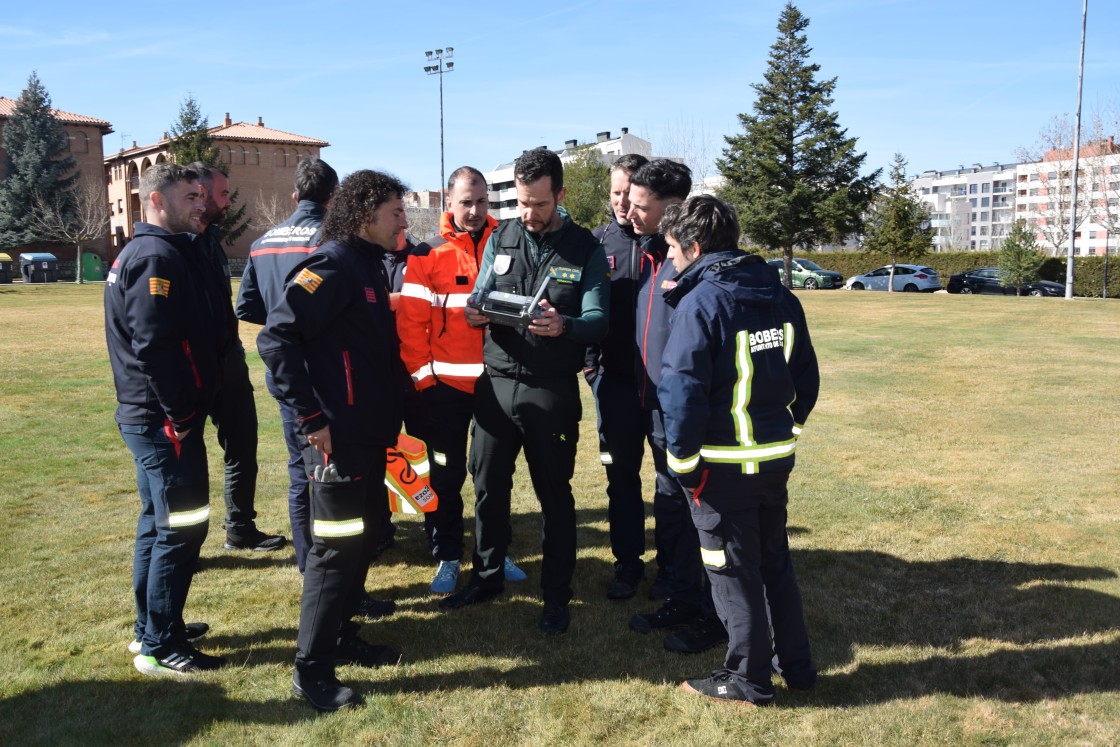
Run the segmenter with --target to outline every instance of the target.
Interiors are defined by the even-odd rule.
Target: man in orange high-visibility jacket
[[[463,504],[461,490],[467,474],[466,457],[467,438],[474,408],[474,383],[483,370],[483,330],[467,325],[463,312],[475,284],[482,252],[497,222],[489,214],[487,186],[481,171],[465,165],[452,173],[448,183],[448,211],[441,215],[440,234],[416,246],[409,257],[396,316],[403,361],[422,397],[424,416],[419,435],[427,442],[431,466],[431,483],[439,501],[437,510],[425,514],[425,526],[433,556],[439,563],[431,589],[435,594],[449,594],[455,590],[463,548]],[[516,567],[506,567],[507,578],[525,578]]]

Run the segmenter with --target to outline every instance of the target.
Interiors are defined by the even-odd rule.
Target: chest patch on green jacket
[[[560,282],[570,283],[579,281],[582,274],[582,268],[578,268],[559,266],[549,266],[549,277]]]

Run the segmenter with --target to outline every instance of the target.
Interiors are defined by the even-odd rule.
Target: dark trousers
[[[315,676],[334,674],[335,653],[342,628],[354,614],[362,597],[371,554],[380,530],[379,506],[387,504],[384,482],[386,450],[384,446],[341,446],[335,443],[335,453],[329,456],[345,482],[311,483],[312,546],[305,567],[295,665],[304,673]],[[312,470],[314,465],[324,463],[323,454],[309,447],[304,453],[304,461]]]
[[[254,528],[256,515],[254,504],[258,468],[257,457],[257,435],[258,423],[253,391],[242,345],[238,343],[221,359],[222,386],[214,402],[211,417],[216,429],[217,442],[223,450],[225,479],[223,495],[226,507],[225,527],[228,534],[237,535],[239,531]]]
[[[751,700],[761,703],[772,699],[771,664],[775,653],[782,675],[792,689],[809,689],[816,678],[803,611],[802,600],[793,569],[786,529],[788,472],[744,475],[725,470],[712,470],[690,506],[704,553],[704,566],[710,579],[716,610],[730,637],[725,665]]]
[[[655,520],[655,544],[659,566],[668,578],[668,599],[682,605],[695,607],[702,614],[713,614],[714,610],[701,561],[699,540],[692,518],[688,498],[676,479],[670,475],[667,462],[663,412],[658,409],[646,411],[647,433],[655,468],[654,514]]]
[[[445,384],[438,383],[420,393],[424,413],[416,435],[426,442],[430,467],[430,483],[438,498],[437,510],[424,514],[425,528],[433,557],[441,561],[458,561],[462,559],[464,530],[462,489],[467,475],[467,441],[474,410],[474,395]]]
[[[311,546],[310,499],[308,475],[303,458],[303,450],[308,444],[300,429],[297,412],[281,399],[270,371],[266,367],[265,380],[267,389],[277,402],[279,408],[285,442],[288,452],[288,472],[289,476],[288,509],[293,543],[297,565],[301,573],[305,571],[307,555]]]
[[[503,565],[510,541],[510,502],[516,459],[522,448],[543,517],[541,585],[544,601],[565,604],[572,598],[571,582],[576,561],[576,520],[574,499],[570,483],[574,469],[581,405],[576,377],[522,381],[483,373],[476,385],[476,403],[470,459],[476,497],[476,541],[471,584],[501,589],[504,585]]]
[[[608,517],[611,548],[617,562],[632,563],[640,559],[645,549],[644,506],[642,494],[641,468],[644,455],[645,429],[636,383],[633,379],[603,372],[594,379],[592,387],[597,409],[600,462],[605,466],[607,479]]]
[[[181,442],[173,442],[162,422],[154,421],[147,424],[118,424],[122,438],[132,453],[136,466],[136,481],[142,507],[137,524],[133,568],[133,590],[136,609],[135,637],[142,642],[142,653],[160,658],[187,644],[183,624],[183,611],[201,548],[208,531],[209,505],[209,481],[202,422]]]

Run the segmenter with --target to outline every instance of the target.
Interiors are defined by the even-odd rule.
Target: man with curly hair
[[[322,712],[360,705],[363,699],[334,676],[337,662],[372,667],[398,663],[400,655],[389,646],[370,646],[358,636],[360,625],[352,620],[362,599],[371,550],[378,543],[379,510],[386,502],[384,480],[386,448],[395,444],[402,425],[402,391],[409,381],[401,360],[382,259],[407,225],[402,198],[407,187],[390,175],[363,169],[344,179],[334,197],[323,225],[325,242],[297,267],[258,338],[258,348],[284,401],[296,411],[300,430],[309,442],[303,457],[311,476],[312,547],[306,562],[292,690]]]

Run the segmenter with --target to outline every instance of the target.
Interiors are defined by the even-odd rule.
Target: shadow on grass
[[[1117,577],[1107,568],[960,558],[918,563],[871,551],[806,550],[794,553],[818,669],[845,672],[824,676],[807,705],[850,705],[943,693],[1023,702],[1120,689],[1120,642],[1070,643],[1071,639],[1114,632],[1120,616],[1120,599],[1079,585]],[[444,612],[422,584],[387,591],[398,599],[398,614],[367,626],[365,636],[370,642],[389,643],[404,650],[406,663],[420,664],[466,657],[505,662],[506,667],[485,664],[457,675],[393,676],[378,686],[411,693],[440,689],[524,688],[577,682],[640,679],[653,683],[673,683],[721,666],[723,653],[719,648],[691,658],[663,651],[663,634],[637,635],[626,628],[630,615],[657,607],[641,593],[630,601],[607,601],[602,593],[613,569],[608,561],[583,557],[577,564],[571,631],[561,638],[547,638],[536,629],[539,616],[539,562],[524,563],[529,581],[510,585],[499,599],[466,609]],[[376,589],[377,568],[373,568],[368,586]]]
[[[58,683],[4,699],[0,706],[0,743],[11,745],[110,744],[178,745],[198,740],[217,722],[236,722],[248,724],[295,724],[317,718],[315,713],[293,697],[262,702],[232,701],[220,685],[204,681],[175,682],[157,679],[114,681],[87,680]]]
[[[258,569],[286,567],[295,565],[295,558],[292,551],[289,547],[269,553],[245,551],[227,551],[223,549],[215,550],[203,547],[203,553],[197,562],[196,573],[203,573],[217,570],[240,569]]]

